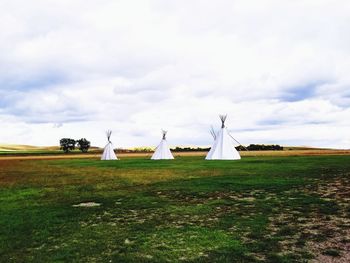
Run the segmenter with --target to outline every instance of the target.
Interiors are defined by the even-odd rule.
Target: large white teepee
[[[163,135],[162,139],[160,143],[155,150],[154,154],[152,155],[151,159],[155,160],[164,159],[174,159],[174,158],[171,152],[167,143],[166,138],[167,131],[162,130],[162,135]]]
[[[231,137],[224,124],[227,116],[225,115],[220,115],[220,117],[222,124],[221,128],[217,133],[213,132],[213,128],[210,133],[214,136],[214,141],[213,145],[207,155],[205,159],[208,160],[236,160],[241,159],[240,155],[234,146],[232,137]]]
[[[118,160],[118,159],[114,151],[112,142],[110,140],[110,136],[111,138],[112,131],[108,130],[106,133],[108,141],[108,143],[104,148],[103,155],[102,153],[101,160]]]

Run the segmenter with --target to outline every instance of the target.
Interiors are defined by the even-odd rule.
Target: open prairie
[[[68,154],[65,154],[57,148],[49,147],[32,150],[21,148],[17,146],[19,148],[12,147],[11,150],[2,151],[0,147],[0,160],[38,160],[61,159],[98,159],[101,155],[101,151],[95,147],[88,153],[82,153],[79,151],[75,151]],[[303,149],[292,149],[288,150],[276,151],[240,151],[240,155],[243,157],[276,156],[274,157],[291,156],[309,156],[332,155],[350,155],[350,150],[326,149],[309,148]],[[208,152],[204,151],[191,151],[189,152],[172,152],[175,157],[195,156],[204,158]],[[137,153],[134,152],[130,153],[117,153],[120,158],[138,157],[149,158],[154,154],[150,152],[141,152]]]
[[[350,262],[350,157],[348,151],[330,151],[320,153],[303,151],[263,152],[242,152],[243,159],[239,161],[204,161],[203,153],[191,154],[175,154],[176,159],[169,161],[154,161],[147,159],[148,155],[120,155],[121,161],[99,161],[96,154],[81,156],[68,155],[65,159],[60,159],[63,155],[54,156],[0,157],[0,261],[5,262],[308,262]]]

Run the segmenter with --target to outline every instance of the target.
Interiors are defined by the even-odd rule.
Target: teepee
[[[172,154],[167,143],[166,138],[167,131],[162,130],[162,139],[160,143],[155,150],[154,154],[152,155],[151,159],[155,160],[164,159],[174,159],[174,158]]]
[[[111,138],[112,131],[108,130],[106,133],[108,141],[107,145],[104,148],[103,155],[102,153],[101,160],[118,160],[118,159],[114,151],[112,142],[110,140],[110,136]]]
[[[227,115],[220,115],[220,117],[222,124],[221,129],[216,133],[212,128],[211,131],[212,136],[213,134],[214,141],[213,145],[207,155],[205,159],[208,160],[236,160],[241,159],[240,155],[236,149],[235,148],[233,143],[233,139],[229,133],[225,126],[225,122]]]

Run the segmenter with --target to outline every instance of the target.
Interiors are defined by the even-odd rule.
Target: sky
[[[77,139],[85,137],[96,146],[104,146],[106,142],[105,130],[113,129],[112,140],[116,147],[156,146],[161,138],[161,129],[168,130],[169,145],[189,145],[206,146],[212,143],[210,127],[220,128],[219,114],[228,114],[226,125],[232,135],[243,144],[257,143],[338,148],[350,148],[350,2],[346,0],[215,0],[30,0],[0,0],[0,144],[58,145],[59,139],[65,137]]]

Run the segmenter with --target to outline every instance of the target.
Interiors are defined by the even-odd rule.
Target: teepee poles
[[[211,126],[210,132],[213,137],[214,140],[216,140],[216,133],[212,125]]]
[[[222,122],[222,128],[225,128],[225,124],[224,124],[226,120],[227,116],[227,114],[223,115],[219,115],[220,118]],[[246,150],[248,151],[248,149],[244,146],[237,140],[228,132],[228,135],[236,142]]]
[[[250,151],[248,149],[237,140],[228,132],[229,136],[236,142],[241,146],[247,151]]]
[[[166,136],[167,132],[168,131],[162,130],[162,139],[165,140],[166,140]]]
[[[221,128],[225,128],[225,122],[227,117],[227,113],[226,115],[219,115],[220,121],[221,119],[222,124]]]
[[[110,140],[112,132],[111,130],[107,130],[106,133],[107,139],[110,144],[111,142]]]

